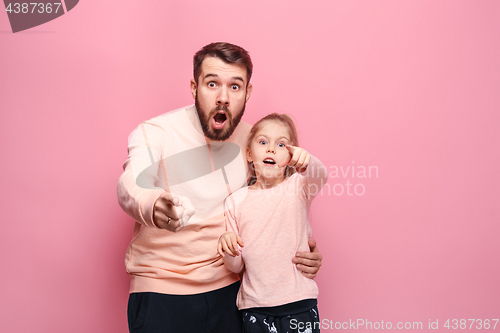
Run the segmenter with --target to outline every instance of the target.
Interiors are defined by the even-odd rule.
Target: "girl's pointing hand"
[[[307,169],[311,156],[305,149],[298,147],[290,145],[285,145],[290,154],[289,159],[283,162],[278,166],[282,167],[287,165],[295,168],[299,172],[303,172]]]

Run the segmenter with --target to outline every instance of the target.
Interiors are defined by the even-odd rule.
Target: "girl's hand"
[[[312,156],[304,149],[296,146],[286,145],[286,147],[290,153],[290,157],[288,161],[285,161],[279,164],[280,167],[288,166],[293,167],[299,172],[303,172],[306,170]]]
[[[220,255],[224,258],[224,252],[228,254],[233,257],[240,255],[240,251],[237,246],[244,247],[241,237],[233,232],[226,232],[220,237],[217,250]]]

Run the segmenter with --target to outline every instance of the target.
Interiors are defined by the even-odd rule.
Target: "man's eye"
[[[235,84],[234,83],[231,87],[232,90],[239,90],[239,86]]]
[[[217,85],[213,82],[209,82],[208,85],[209,87],[213,88]]]

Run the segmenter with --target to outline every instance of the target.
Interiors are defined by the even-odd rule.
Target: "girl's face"
[[[289,131],[287,127],[276,121],[269,121],[257,132],[250,145],[247,149],[247,161],[253,162],[258,182],[264,180],[267,183],[277,180],[282,180],[290,155],[288,150],[285,145],[291,144]]]

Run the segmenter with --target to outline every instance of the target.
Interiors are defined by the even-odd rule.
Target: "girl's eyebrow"
[[[268,139],[266,135],[262,134],[258,134],[257,136],[256,134],[256,139],[261,138],[259,137],[263,137],[267,139]],[[288,141],[290,141],[290,139],[284,136],[280,137],[276,140],[278,141],[284,139]]]
[[[286,141],[290,142],[290,139],[286,137],[282,136],[283,137],[279,137],[277,140],[277,141],[285,139]]]

